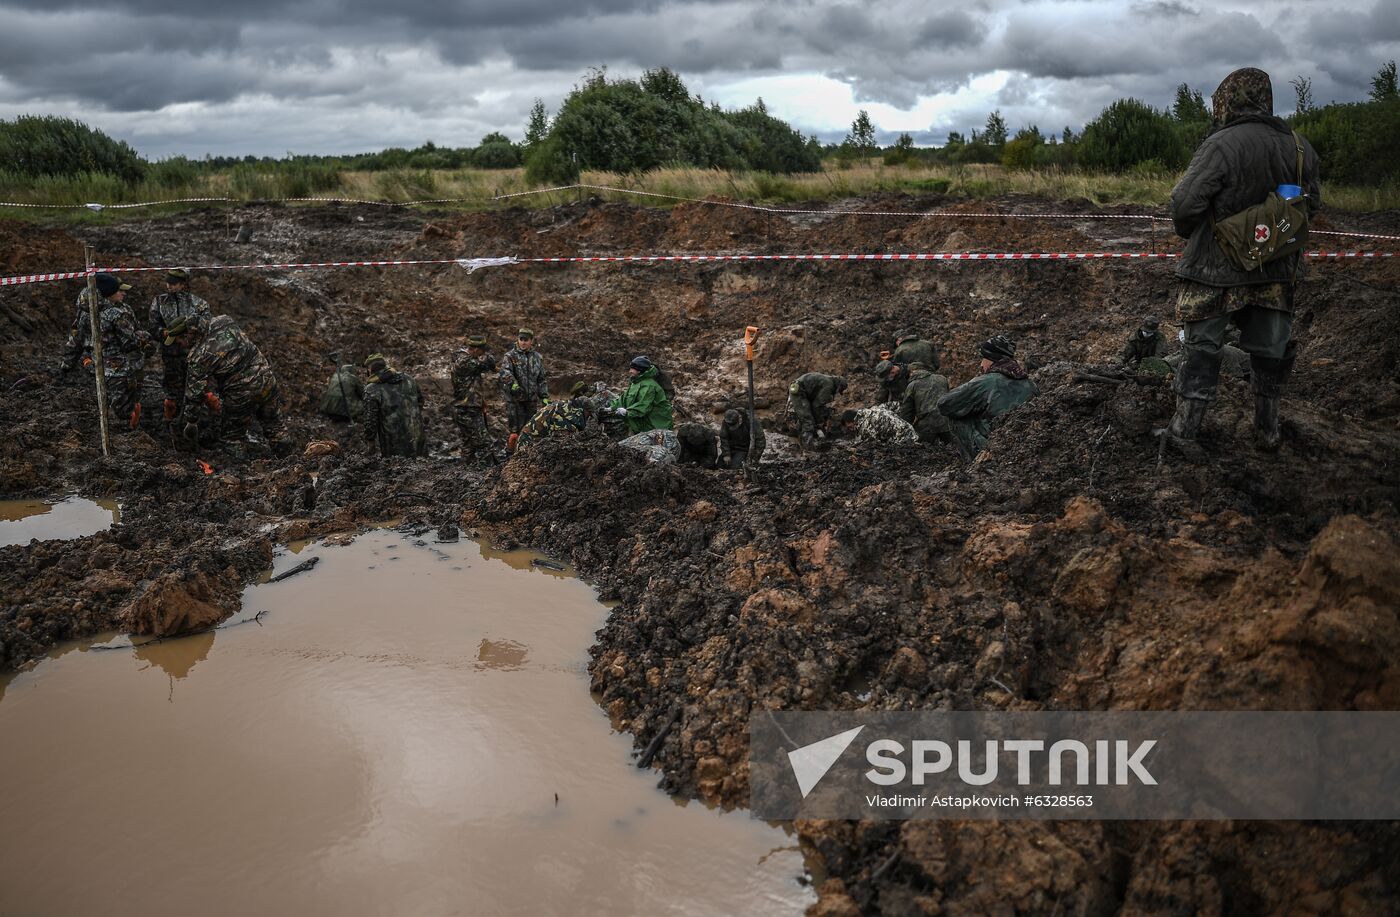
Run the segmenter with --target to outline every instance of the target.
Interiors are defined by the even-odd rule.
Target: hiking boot
[[[1201,399],[1185,398],[1178,396],[1176,410],[1167,428],[1167,432],[1177,439],[1188,442],[1195,441],[1209,402]]]
[[[1276,452],[1280,446],[1281,438],[1279,420],[1279,397],[1255,394],[1254,435],[1256,447],[1264,452]]]

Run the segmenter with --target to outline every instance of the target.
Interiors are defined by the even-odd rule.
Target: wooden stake
[[[99,298],[95,282],[95,274],[93,270],[93,255],[91,246],[85,245],[85,261],[87,273],[87,287],[92,349],[92,359],[95,372],[102,452],[105,457],[110,457],[111,453],[108,413],[108,401],[105,380],[105,365],[103,360],[98,303]]]

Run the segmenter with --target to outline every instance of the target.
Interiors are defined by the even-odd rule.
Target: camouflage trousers
[[[543,406],[539,398],[522,401],[510,400],[506,403],[508,415],[509,432],[518,433]]]
[[[222,426],[219,437],[225,442],[242,440],[248,431],[252,421],[256,419],[266,439],[272,444],[281,440],[284,430],[279,411],[279,390],[275,380],[265,380],[261,386],[255,383],[231,385],[221,393],[222,405]]]
[[[178,407],[183,407],[184,396],[187,373],[187,352],[174,348],[163,348],[161,353],[162,365],[162,386],[165,398],[174,400]]]
[[[484,409],[481,405],[467,405],[453,404],[453,419],[461,437],[463,458],[474,456],[482,457],[491,454],[495,448]]]
[[[788,424],[797,435],[804,448],[815,448],[817,444],[816,432],[825,426],[830,414],[830,409],[824,406],[815,406],[804,396],[794,393],[789,395],[787,406]]]
[[[115,373],[110,371],[105,374],[105,384],[107,392],[108,407],[116,423],[116,430],[132,429],[132,416],[139,405],[144,377],[144,371],[138,370]]]
[[[1186,281],[1179,292],[1177,313],[1184,326],[1185,340],[1174,383],[1175,390],[1182,398],[1211,401],[1216,395],[1226,337],[1230,324],[1240,330],[1239,348],[1249,354],[1252,384],[1257,393],[1277,395],[1291,367],[1295,348],[1291,339],[1293,288],[1291,284],[1271,284],[1252,287],[1216,288]]]

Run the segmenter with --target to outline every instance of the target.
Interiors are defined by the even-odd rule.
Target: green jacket
[[[844,378],[819,372],[808,372],[798,377],[789,387],[789,395],[801,396],[814,408],[820,408],[831,404],[844,386]]]
[[[944,376],[921,370],[912,372],[899,407],[899,416],[914,427],[921,441],[931,442],[939,438],[949,430],[949,422],[939,409],[939,400],[949,391],[949,380]]]
[[[426,456],[426,442],[422,424],[422,394],[415,381],[408,375],[387,369],[370,377],[364,393],[364,435],[366,439],[377,443],[381,455]]]
[[[1122,364],[1137,363],[1149,357],[1161,357],[1166,355],[1168,351],[1165,337],[1158,331],[1146,332],[1143,328],[1133,332],[1122,348],[1119,359]]]
[[[612,408],[627,408],[627,424],[629,435],[659,429],[671,430],[673,425],[671,404],[657,379],[657,369],[653,365],[633,379],[622,396],[611,404]]]
[[[951,430],[966,458],[971,459],[982,451],[988,438],[992,419],[1022,404],[1038,393],[1038,387],[1029,379],[1014,379],[994,369],[976,377],[943,396],[937,402],[938,410],[949,419]]]
[[[337,419],[358,419],[362,413],[363,405],[364,385],[352,365],[342,365],[331,377],[324,388],[319,405],[319,413]]]

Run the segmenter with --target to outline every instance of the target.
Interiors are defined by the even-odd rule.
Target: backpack
[[[1217,222],[1212,216],[1211,221],[1217,243],[1231,264],[1242,271],[1254,271],[1269,262],[1297,253],[1307,243],[1308,213],[1302,197],[1293,201],[1282,198],[1276,190],[1268,193],[1266,200]],[[1295,131],[1293,137],[1296,150],[1296,184],[1303,186],[1303,144]]]

